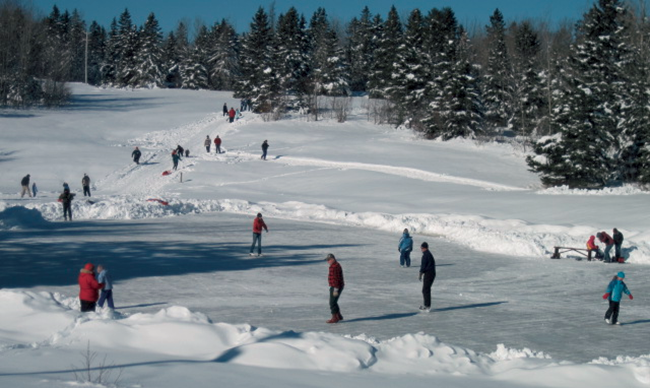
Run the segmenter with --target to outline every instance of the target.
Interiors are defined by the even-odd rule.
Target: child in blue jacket
[[[620,303],[623,293],[629,296],[630,301],[634,298],[623,281],[625,277],[625,273],[621,271],[617,273],[609,284],[603,298],[609,300],[609,307],[605,315],[605,320],[607,324],[620,324],[618,318]]]

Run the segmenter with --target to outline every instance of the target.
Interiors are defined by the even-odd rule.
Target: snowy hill
[[[0,113],[0,160],[5,170],[0,186],[0,303],[4,312],[0,322],[0,379],[11,386],[68,385],[87,346],[123,369],[119,386],[179,386],[194,378],[198,387],[218,376],[231,386],[329,386],[333,377],[346,386],[391,386],[408,378],[409,386],[431,385],[432,379],[446,386],[537,386],[604,387],[616,383],[631,387],[650,385],[646,343],[650,286],[643,282],[650,273],[650,233],[646,214],[648,194],[628,186],[599,192],[540,188],[537,177],[526,169],[523,152],[508,145],[425,141],[410,132],[367,122],[364,99],[355,99],[349,122],[313,121],[297,115],[274,123],[246,111],[242,119],[230,125],[220,113],[222,104],[237,104],[230,94],[171,90],[103,90],[75,84],[73,104],[64,110],[7,111]],[[397,264],[397,239],[405,226],[414,234],[416,242],[429,241],[440,270],[433,289],[435,310],[425,316],[414,312],[420,302],[417,268],[401,269]],[[117,313],[78,314],[76,275],[85,262],[104,263],[115,274]],[[626,265],[549,258],[555,245],[583,247],[589,235],[616,227],[624,233]],[[331,251],[341,258],[348,286],[340,301],[347,321],[333,326],[324,324],[327,310],[324,255]],[[625,269],[627,283],[636,299],[622,304],[622,327],[612,328],[601,323],[606,306],[600,297],[613,273]],[[262,211],[271,231],[263,237],[265,257],[248,258],[252,216]],[[57,198],[64,181],[78,194],[73,203],[74,223],[64,223]],[[40,189],[36,198],[19,198],[20,179],[28,173]],[[172,166],[170,152],[179,144],[191,151],[175,172],[162,176]],[[223,138],[224,154],[207,153],[202,143],[206,136]],[[91,177],[92,198],[84,200],[79,181],[85,172]],[[268,160],[260,161],[260,144],[267,138],[270,144]],[[144,152],[139,166],[131,161],[130,155],[136,145]],[[290,377],[273,369],[292,369]]]

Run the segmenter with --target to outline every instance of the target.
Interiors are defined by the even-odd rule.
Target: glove
[[[631,300],[633,300],[633,297],[630,293],[629,298]]]
[[[607,299],[609,297],[610,293],[605,293],[602,298],[605,299]]]
[[[420,281],[422,281],[422,273],[420,273],[418,279]]]
[[[333,291],[333,295],[334,297],[338,297],[339,295],[339,291],[338,289],[334,289]]]

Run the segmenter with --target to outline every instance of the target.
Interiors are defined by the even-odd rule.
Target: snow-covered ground
[[[167,90],[103,90],[76,84],[74,104],[63,110],[0,111],[0,163],[3,168],[0,193],[0,386],[69,386],[75,381],[104,379],[99,386],[147,387],[205,386],[288,387],[435,385],[462,387],[590,387],[650,385],[650,355],[648,351],[650,250],[647,212],[649,195],[631,186],[594,192],[540,187],[537,177],[526,169],[523,152],[509,145],[423,141],[409,131],[369,123],[362,99],[356,99],[348,123],[297,116],[273,123],[249,113],[232,125],[220,113],[222,104],[238,102],[226,93]],[[85,262],[102,263],[114,274],[117,311],[83,315],[78,312],[76,275]],[[418,249],[413,253],[414,268],[399,268],[397,242],[404,227],[411,229],[417,245],[428,240],[438,264],[432,313],[416,313],[422,297],[417,279]],[[625,265],[590,262],[565,254],[562,260],[548,259],[555,245],[582,247],[590,234],[615,227],[625,233]],[[345,322],[327,326],[327,264],[321,259],[331,251],[342,261],[347,285],[340,301]],[[622,302],[621,327],[609,327],[601,320],[607,305],[600,297],[612,276],[622,269],[635,300]],[[255,213],[262,212],[271,231],[263,236],[264,257],[249,257],[250,229]],[[74,222],[63,223],[60,203],[55,202],[65,180],[78,193],[73,205]],[[170,176],[161,173],[171,168],[170,151],[179,144],[192,152]],[[36,198],[19,198],[20,178],[29,173],[40,189]],[[202,140],[219,134],[224,154],[206,153]],[[92,201],[84,200],[79,182],[85,172],[92,178]],[[139,166],[129,156],[136,145],[144,152]],[[269,139],[269,159],[262,162],[260,144]],[[89,378],[87,349],[95,356]]]

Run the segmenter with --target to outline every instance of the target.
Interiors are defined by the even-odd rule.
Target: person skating
[[[409,234],[408,229],[405,228],[402,236],[399,241],[398,246],[398,252],[400,252],[400,267],[410,267],[411,263],[410,254],[412,250],[413,246],[413,240]]]
[[[219,154],[223,152],[221,152],[221,147],[222,139],[217,135],[214,140],[215,148],[215,152]]]
[[[614,241],[615,249],[615,259],[618,261],[621,257],[622,259],[621,251],[621,247],[624,240],[624,236],[623,235],[617,228],[613,228],[613,234],[612,236]]]
[[[91,197],[90,188],[90,179],[86,173],[84,173],[84,175],[81,181],[83,190],[84,197],[85,196]]]
[[[64,220],[72,221],[71,202],[74,198],[75,194],[70,192],[69,188],[65,188],[63,192],[60,195],[58,201],[62,203],[63,209]]]
[[[262,161],[263,160],[266,160],[267,155],[267,151],[269,147],[268,141],[266,140],[265,139],[261,146],[263,152],[261,156]]]
[[[622,298],[622,294],[625,293],[632,301],[633,297],[623,280],[625,277],[625,273],[621,271],[617,273],[610,282],[602,299],[609,300],[609,307],[605,315],[605,323],[615,325],[620,324],[618,318],[620,306],[620,302]]]
[[[31,188],[33,197],[36,197],[38,190],[35,182],[33,182]]]
[[[336,259],[334,255],[330,253],[325,258],[329,265],[328,279],[329,289],[329,301],[331,317],[326,323],[336,323],[344,319],[340,311],[340,306],[337,304],[344,287],[344,280],[342,268]]]
[[[176,149],[172,152],[173,168],[175,170],[177,170],[179,160],[181,159]]]
[[[264,221],[261,213],[258,213],[253,223],[253,241],[250,250],[250,254],[252,257],[256,244],[257,244],[258,257],[262,255],[262,228],[268,233],[268,228]]]
[[[81,306],[80,310],[83,312],[95,311],[96,303],[98,299],[98,290],[102,289],[104,285],[98,282],[95,277],[94,268],[93,264],[87,263],[80,271],[78,282],[80,288],[79,297]]]
[[[135,147],[134,152],[133,150],[132,155],[133,161],[137,164],[139,164],[139,161],[142,154],[138,147]]]
[[[603,231],[598,233],[597,232],[596,236],[599,240],[601,242],[605,244],[606,246],[603,254],[603,258],[604,262],[611,263],[612,261],[609,253],[611,249],[614,245],[614,241],[611,236],[610,236],[605,232]]]
[[[27,174],[26,176],[22,178],[21,183],[22,190],[21,191],[21,197],[22,199],[26,192],[27,193],[29,197],[33,197],[29,187],[30,179],[30,174]]]
[[[421,245],[422,256],[419,274],[419,279],[422,283],[423,305],[418,308],[422,311],[430,311],[431,305],[431,289],[435,279],[436,275],[435,260],[431,252],[429,251],[427,242],[423,242]]]
[[[97,304],[101,308],[103,308],[104,303],[106,300],[108,308],[115,310],[112,289],[113,291],[112,281],[107,269],[105,269],[103,265],[98,265],[97,268],[97,274],[98,272],[97,281],[103,284]]]
[[[207,135],[205,140],[204,141],[204,145],[206,149],[206,152],[209,153],[210,151],[212,141],[211,140],[209,136],[210,135]]]
[[[235,112],[234,108],[231,108],[228,112],[229,122],[232,123],[233,123],[236,115],[236,110]]]

